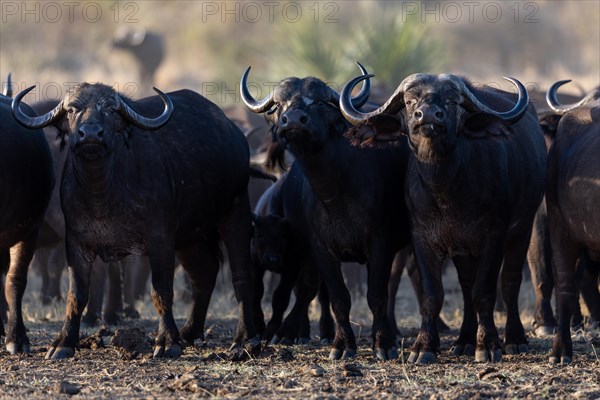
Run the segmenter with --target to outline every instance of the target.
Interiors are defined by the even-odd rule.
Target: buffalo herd
[[[6,279],[2,296],[8,307],[6,327],[0,318],[0,331],[11,354],[31,351],[21,310],[28,269],[34,255],[45,274],[60,274],[61,258],[68,262],[69,286],[63,327],[48,349],[46,359],[72,358],[79,345],[81,322],[95,323],[102,300],[96,281],[110,275],[112,297],[104,319],[118,324],[123,273],[131,285],[145,286],[147,274],[126,273],[141,261],[151,273],[151,298],[160,317],[153,357],[179,357],[184,347],[204,338],[204,324],[220,266],[226,256],[239,310],[238,326],[230,350],[233,360],[259,355],[264,342],[298,344],[310,342],[309,306],[317,295],[320,303],[319,336],[333,360],[353,358],[358,351],[350,321],[351,296],[342,272],[342,262],[366,264],[367,303],[372,313],[372,351],[380,361],[398,358],[399,333],[393,311],[402,270],[408,270],[420,309],[422,323],[407,360],[417,364],[435,363],[440,352],[440,329],[447,328],[439,316],[444,299],[442,271],[448,260],[455,265],[463,297],[463,320],[451,354],[472,356],[476,362],[500,362],[503,354],[527,353],[528,343],[517,305],[524,264],[530,267],[536,295],[535,334],[555,335],[549,362],[567,364],[573,360],[571,327],[581,324],[579,293],[589,307],[591,328],[600,326],[600,207],[600,89],[569,105],[559,103],[556,90],[569,81],[557,81],[546,94],[549,111],[537,113],[522,82],[508,77],[517,94],[473,83],[460,75],[419,73],[406,77],[383,105],[369,102],[372,76],[358,63],[362,74],[348,82],[339,93],[317,77],[286,77],[263,99],[254,99],[248,88],[249,66],[241,78],[241,97],[249,112],[262,115],[270,128],[265,166],[284,170],[253,207],[249,178],[273,179],[250,162],[249,138],[216,105],[189,89],[132,100],[105,85],[82,83],[72,88],[62,100],[28,106],[22,101],[32,87],[14,96],[9,87],[0,98],[0,266]],[[179,262],[189,277],[192,304],[186,323],[178,329],[173,315],[174,271]],[[272,317],[266,324],[262,308],[265,270],[281,275],[272,297]],[[506,324],[502,340],[494,323],[494,308],[500,293],[506,307]],[[42,299],[60,296],[60,290],[43,285]],[[549,297],[555,288],[558,322],[554,317]],[[296,302],[285,317],[293,291]]]

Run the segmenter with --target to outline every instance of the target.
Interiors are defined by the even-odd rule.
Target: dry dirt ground
[[[453,330],[442,336],[442,352],[436,365],[418,366],[404,364],[403,359],[382,363],[375,360],[370,351],[370,315],[363,296],[354,293],[351,319],[358,338],[359,354],[353,362],[327,361],[328,348],[319,344],[316,336],[312,344],[286,347],[278,345],[266,347],[259,357],[242,362],[229,362],[227,353],[236,325],[236,308],[230,290],[213,295],[206,326],[207,342],[186,348],[182,357],[175,360],[151,359],[151,341],[157,326],[155,314],[149,301],[138,304],[143,319],[124,321],[120,326],[84,327],[81,333],[88,337],[74,359],[56,361],[44,360],[47,347],[60,327],[65,304],[41,306],[36,292],[39,285],[35,276],[31,276],[24,307],[33,352],[26,355],[9,355],[4,349],[0,354],[0,398],[22,399],[49,398],[233,398],[281,399],[286,398],[378,398],[453,399],[488,398],[574,398],[591,399],[600,398],[600,341],[597,335],[586,333],[577,334],[574,341],[575,357],[571,366],[552,366],[547,361],[552,339],[529,337],[530,354],[504,357],[500,364],[475,364],[471,358],[450,356],[449,351],[461,321],[461,297],[452,270],[445,277],[446,295],[443,316]],[[415,339],[419,318],[412,290],[405,278],[397,300],[397,317],[403,333],[403,356]],[[524,282],[522,292],[522,317],[526,328],[530,329],[532,303],[531,282]],[[179,326],[183,324],[186,306],[179,301],[175,310]],[[315,324],[319,312],[315,308],[310,319]],[[502,315],[497,315],[497,324],[503,326]]]

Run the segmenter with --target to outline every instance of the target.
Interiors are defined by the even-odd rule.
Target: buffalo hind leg
[[[505,329],[504,352],[507,354],[513,354],[524,353],[528,351],[528,345],[524,328],[521,321],[519,313],[518,300],[520,288],[522,280],[523,266],[526,259],[531,233],[529,230],[521,234],[511,238],[507,241],[504,253],[504,261],[501,274],[503,297],[505,301],[507,309],[507,317]]]
[[[477,275],[474,283],[472,296],[475,309],[478,315],[478,327],[476,343],[475,362],[500,362],[502,359],[502,346],[496,326],[495,326],[493,313],[494,311],[497,283],[502,262],[502,246],[496,245],[503,242],[500,237],[491,237],[487,245],[482,251],[482,256],[474,260],[475,269]]]
[[[587,328],[594,330],[600,330],[600,295],[599,288],[600,266],[600,261],[596,262],[592,261],[587,253],[584,251],[580,259],[580,263],[583,264],[583,279],[581,285],[581,295],[588,308],[590,315],[589,323]]]
[[[409,258],[409,254],[410,250],[404,249],[396,253],[392,265],[388,287],[388,296],[387,315],[388,323],[397,341],[401,338],[401,333],[397,325],[395,314],[396,297],[402,274],[410,257],[414,259],[411,254]]]
[[[106,279],[108,272],[108,265],[98,258],[94,261],[90,277],[90,285],[87,306],[81,320],[86,326],[96,326],[98,322],[101,318],[103,301],[104,301],[104,292],[106,284]]]
[[[117,325],[121,320],[120,316],[123,311],[123,289],[122,268],[123,264],[120,262],[110,262],[108,265],[108,294],[106,304],[103,309],[103,318],[106,323],[110,325]]]
[[[318,291],[320,280],[318,272],[312,269],[307,265],[303,265],[299,278],[296,282],[295,289],[296,299],[293,308],[285,319],[276,334],[277,337],[281,338],[281,343],[290,345],[296,343],[305,344],[310,342],[310,323],[308,317],[308,310],[310,303],[316,296]]]
[[[326,284],[321,280],[318,294],[318,298],[321,309],[321,313],[319,321],[320,340],[322,344],[332,344],[335,336],[335,325],[331,311],[331,303],[329,293]]]
[[[356,354],[357,347],[355,337],[351,327],[349,317],[351,305],[351,299],[350,294],[344,282],[344,278],[341,269],[341,264],[330,259],[325,251],[319,248],[315,245],[313,252],[315,262],[327,287],[330,296],[331,306],[336,322],[336,331],[329,357],[330,360],[334,360],[354,358]]]
[[[230,212],[219,225],[219,232],[227,250],[231,271],[231,275],[239,311],[239,319],[235,338],[231,348],[234,359],[245,358],[247,352],[252,356],[258,355],[261,348],[261,342],[254,325],[253,314],[254,298],[254,274],[252,270],[250,251],[251,227],[251,214],[247,191],[243,191],[239,197],[235,198]],[[240,347],[246,342],[244,350]]]
[[[438,318],[443,304],[444,294],[441,277],[442,267],[443,260],[439,260],[434,256],[434,252],[426,245],[426,239],[413,235],[413,248],[420,276],[422,281],[423,297],[423,301],[420,305],[420,311],[422,319],[420,331],[412,347],[407,362],[421,364],[430,364],[435,362],[440,349],[440,340],[436,322]]]
[[[30,346],[22,316],[22,299],[27,283],[27,271],[35,250],[35,239],[38,232],[34,232],[29,238],[14,245],[10,250],[10,264],[6,278],[5,289],[5,294],[8,305],[9,314],[6,332],[6,348],[9,353],[14,354],[21,352],[30,352]]]
[[[373,350],[374,354],[378,360],[383,361],[394,359],[398,357],[398,353],[395,343],[395,337],[389,325],[387,313],[388,297],[388,285],[390,278],[391,268],[394,256],[394,252],[389,250],[388,245],[382,240],[377,240],[370,250],[370,258],[367,264],[368,278],[367,301],[373,316],[372,332],[373,346]]]
[[[455,342],[452,351],[453,355],[458,356],[462,355],[471,356],[475,355],[475,349],[477,333],[477,317],[473,303],[472,292],[475,281],[476,267],[470,257],[461,256],[457,256],[453,258],[457,273],[463,296],[463,319],[460,330],[459,336]]]
[[[190,277],[192,284],[192,292],[193,302],[185,325],[181,328],[180,333],[183,340],[188,344],[193,345],[196,339],[205,340],[204,333],[204,327],[210,299],[214,289],[220,264],[218,256],[218,238],[210,243],[206,242],[186,249],[178,251],[178,257],[183,267]]]

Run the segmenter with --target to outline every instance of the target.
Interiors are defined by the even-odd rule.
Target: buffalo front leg
[[[308,310],[310,303],[316,296],[319,288],[320,280],[319,273],[305,263],[299,277],[296,282],[295,289],[296,298],[294,306],[287,317],[286,317],[276,335],[282,338],[281,343],[286,344],[306,344],[310,342],[310,324],[308,316]]]
[[[10,264],[6,278],[5,289],[5,293],[9,311],[9,315],[6,332],[6,348],[11,354],[30,351],[30,344],[26,332],[22,316],[22,299],[27,283],[27,273],[29,264],[33,256],[35,249],[35,234],[31,237],[24,241],[18,243],[10,248]]]
[[[66,318],[60,333],[51,345],[46,355],[46,359],[60,359],[73,357],[75,353],[75,348],[79,346],[79,337],[81,318],[83,312],[87,304],[89,296],[90,277],[95,256],[92,252],[85,252],[67,239],[67,249],[69,280],[69,289],[67,295]]]
[[[298,277],[299,266],[295,263],[293,263],[288,270],[283,271],[278,285],[273,293],[272,300],[272,315],[267,325],[262,337],[265,340],[274,344],[280,342],[278,341],[282,338],[274,336],[282,324],[284,314],[289,304],[291,294]]]
[[[155,342],[153,357],[158,358],[178,358],[182,353],[182,347],[180,343],[179,332],[176,326],[172,310],[173,298],[174,262],[175,255],[173,248],[162,251],[149,252],[149,257],[151,268],[151,276],[152,286],[151,295],[155,308],[159,315],[159,327],[157,336]],[[164,249],[164,243],[148,246],[152,249]]]

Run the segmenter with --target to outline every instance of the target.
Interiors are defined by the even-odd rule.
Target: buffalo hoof
[[[110,314],[106,314],[104,317],[104,321],[109,325],[117,325],[121,323],[121,319],[116,313],[112,313]]]
[[[161,345],[155,346],[153,354],[153,358],[179,358],[182,353],[182,347],[178,344],[172,344],[166,347]]]
[[[229,349],[231,361],[243,361],[248,359],[259,355],[261,351],[261,339],[258,335],[253,338],[249,339],[245,342],[243,346],[236,342],[231,345]]]
[[[356,354],[356,350],[352,349],[347,349],[342,352],[342,350],[335,348],[330,351],[329,358],[330,360],[351,359],[355,358]]]
[[[30,347],[29,343],[18,344],[14,342],[11,342],[6,344],[6,349],[10,354],[25,353],[30,353]]]
[[[504,350],[507,355],[514,355],[528,352],[528,345],[526,344],[507,344]]]
[[[464,345],[460,344],[457,344],[453,346],[452,351],[452,355],[455,356],[459,356],[463,355],[468,356],[474,356],[475,352],[475,346],[469,343]]]
[[[294,345],[294,340],[284,337],[279,340],[278,343],[279,344],[286,346],[290,346]]]
[[[93,327],[97,326],[99,318],[96,316],[92,314],[85,314],[82,318],[81,320],[82,324],[83,324],[89,327]]]
[[[483,363],[484,362],[493,362],[493,363],[502,361],[502,352],[499,348],[495,350],[477,350],[475,353],[475,362]]]
[[[560,364],[567,365],[572,363],[572,358],[568,356],[561,356],[560,358],[556,356],[551,356],[549,359],[550,363],[555,364]]]
[[[63,359],[70,358],[74,357],[76,351],[72,348],[66,347],[51,347],[48,351],[45,357],[47,359]]]
[[[542,326],[537,326],[534,330],[534,335],[537,337],[541,337],[541,338],[553,336],[556,332],[556,327],[545,325],[540,325]]]
[[[409,356],[407,362],[422,365],[426,365],[435,363],[437,359],[437,357],[434,353],[430,352],[419,352],[419,353],[412,351]]]
[[[274,335],[270,341],[269,344],[271,345],[275,345],[280,343],[281,339],[279,336],[275,335]]]
[[[396,359],[398,358],[398,352],[396,347],[392,347],[391,349],[386,352],[386,350],[382,348],[377,348],[374,350],[374,354],[378,361],[386,361]]]
[[[333,340],[329,338],[323,338],[320,340],[320,344],[323,345],[331,345],[333,342]]]
[[[310,338],[302,337],[300,338],[298,338],[296,343],[300,345],[303,345],[310,344],[311,341]]]
[[[126,307],[123,312],[126,318],[133,319],[140,319],[140,314],[134,307],[130,306],[128,307]]]

